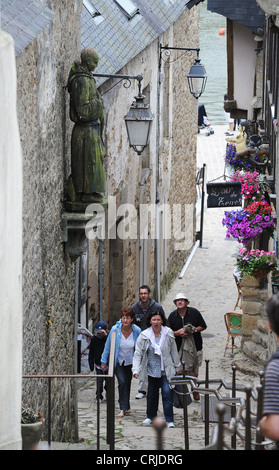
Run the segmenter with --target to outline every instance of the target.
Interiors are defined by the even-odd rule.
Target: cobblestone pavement
[[[190,301],[190,305],[196,307],[202,314],[208,326],[202,335],[203,339],[204,360],[198,377],[203,380],[205,376],[205,359],[209,359],[209,379],[215,379],[223,378],[230,383],[232,374],[232,362],[233,356],[229,350],[224,358],[224,352],[227,335],[224,320],[224,313],[233,310],[237,297],[237,291],[233,276],[234,264],[233,254],[237,246],[237,242],[225,240],[225,229],[222,225],[223,209],[215,208],[205,209],[202,247],[198,247],[182,279],[176,279],[165,298],[161,302],[167,315],[174,309],[173,299],[178,292],[185,292]],[[115,448],[125,450],[157,450],[157,438],[154,428],[143,426],[142,422],[146,417],[146,399],[136,400],[138,382],[133,378],[131,394],[131,414],[120,419],[116,417],[116,441]],[[79,386],[79,435],[82,442],[78,444],[65,444],[64,448],[74,449],[96,449],[96,416],[95,385],[87,380]],[[208,181],[221,177],[224,172],[225,134],[226,126],[215,126],[213,135],[207,136],[203,130],[198,136],[198,167],[206,163]],[[188,407],[189,431],[189,450],[200,450],[204,445],[204,423],[202,413],[202,400],[192,402]],[[172,451],[185,449],[183,421],[183,409],[175,409],[175,428],[165,429],[163,433],[163,449]],[[100,403],[101,413],[101,449],[108,449],[105,440],[106,414],[106,401]],[[248,386],[252,378],[237,372],[237,382]],[[118,392],[116,388],[116,412],[118,409]],[[158,413],[163,417],[161,401]],[[54,448],[63,448],[63,445],[54,443]],[[211,435],[214,424],[212,423],[209,430]],[[240,441],[237,447],[244,448]],[[228,395],[229,391],[225,391],[223,395]]]

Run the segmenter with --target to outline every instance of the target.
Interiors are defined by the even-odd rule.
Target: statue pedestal
[[[86,225],[97,216],[94,213],[90,214],[79,213],[69,212],[63,212],[62,215],[63,241],[65,244],[65,250],[69,255],[72,261],[74,261],[86,251],[88,244],[88,240],[86,236]]]
[[[89,208],[90,211],[90,205],[95,204],[100,204],[105,207],[107,203],[106,199],[101,195],[95,194],[96,195],[89,196],[87,200],[83,200],[79,201],[77,200],[73,202],[74,201],[66,200],[64,203],[65,209],[70,212],[82,214],[80,213],[84,213]]]
[[[108,207],[108,202],[104,197],[100,197],[98,201],[86,202],[79,201],[73,202],[69,201],[65,201],[64,206],[66,210],[62,214],[63,241],[65,244],[65,250],[74,262],[80,255],[86,251],[88,244],[88,239],[86,235],[86,228],[90,230],[89,225],[92,227],[92,219],[96,219],[96,226],[100,223],[100,219],[103,223],[103,215]]]

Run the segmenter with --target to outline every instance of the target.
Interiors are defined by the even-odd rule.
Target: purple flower
[[[227,230],[226,235],[227,238],[233,237],[240,243],[249,243],[253,239],[257,239],[264,229],[269,229],[271,226],[271,235],[274,229],[275,223],[269,215],[262,217],[261,215],[252,213],[249,209],[242,209],[238,210],[226,211],[224,213],[225,216],[222,221],[223,226],[226,226]]]

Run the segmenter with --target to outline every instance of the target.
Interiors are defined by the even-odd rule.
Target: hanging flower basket
[[[241,182],[241,193],[243,196],[244,200],[259,200],[263,199],[265,192],[269,189],[269,184],[267,180],[265,175],[261,174],[256,171],[252,172],[246,172],[242,170],[237,170],[231,179],[234,182]]]
[[[235,254],[236,260],[236,265],[239,272],[241,276],[246,275],[250,277],[265,277],[270,271],[274,271],[277,267],[277,259],[274,251],[268,252],[263,250],[255,249],[251,249],[249,252],[246,248],[242,248]]]
[[[248,205],[246,209],[249,213],[249,217],[251,222],[251,226],[252,226],[257,230],[259,234],[263,231],[267,232],[270,237],[273,237],[274,231],[276,227],[276,223],[273,217],[272,210],[271,206],[267,202],[263,200],[264,201],[256,201],[249,205]]]
[[[227,238],[236,238],[239,243],[248,244],[253,241],[258,239],[263,231],[266,231],[270,237],[273,237],[276,224],[273,218],[271,206],[265,201],[256,201],[241,210],[225,211],[225,216],[222,221],[223,226],[226,226],[227,230],[226,235]]]

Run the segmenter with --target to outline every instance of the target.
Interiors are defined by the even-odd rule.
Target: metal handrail
[[[115,332],[111,332],[111,343],[110,348],[108,370],[107,374],[103,374],[101,378],[108,379],[107,385],[107,440],[111,450],[114,450],[115,430],[115,422],[114,417],[115,413],[113,411],[115,406],[114,387],[114,368],[115,346]],[[51,446],[51,380],[59,378],[65,379],[68,378],[80,379],[87,378],[100,380],[100,375],[94,374],[41,374],[35,375],[33,374],[21,376],[26,379],[48,379],[48,445]],[[99,448],[99,418],[97,421],[97,448]]]
[[[233,376],[231,386],[223,379],[209,379],[209,370],[208,368],[209,360],[206,360],[206,369],[205,380],[201,380],[192,376],[186,375],[183,367],[183,374],[172,377],[170,381],[171,386],[190,384],[192,392],[196,391],[204,395],[205,427],[205,446],[203,449],[207,450],[224,448],[231,449],[224,441],[224,434],[231,434],[231,448],[236,450],[236,435],[245,443],[245,450],[250,450],[252,445],[256,445],[256,450],[262,449],[264,446],[269,445],[272,441],[264,441],[257,426],[256,440],[252,440],[251,435],[251,430],[253,426],[251,416],[255,414],[251,411],[250,400],[253,399],[257,404],[257,411],[256,416],[258,424],[261,417],[262,411],[262,396],[263,388],[260,384],[255,392],[250,386],[237,386],[235,378],[236,367],[232,365]],[[218,401],[216,408],[218,418],[218,423],[214,428],[211,443],[209,443],[209,395],[215,395]],[[231,406],[231,417],[227,426],[223,425],[224,404]],[[184,422],[185,436],[185,449],[189,450],[188,435],[188,430],[187,413]],[[222,396],[220,392],[221,388],[232,391],[231,397]],[[245,425],[245,436],[240,432],[239,427],[241,420]],[[236,391],[245,393],[246,399],[240,396],[236,397]],[[244,408],[246,411],[245,419],[242,415]],[[211,388],[212,384],[217,384],[217,388]],[[205,384],[205,387],[201,387],[200,384]],[[262,371],[260,374],[262,380]]]

